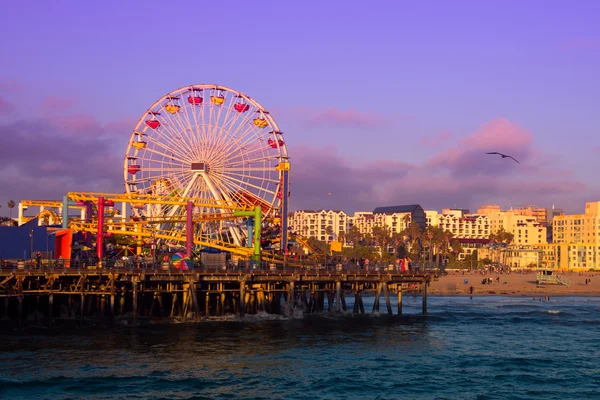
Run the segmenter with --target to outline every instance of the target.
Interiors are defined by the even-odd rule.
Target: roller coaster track
[[[187,238],[182,232],[177,232],[174,236],[172,231],[168,231],[157,229],[151,229],[139,223],[132,224],[129,222],[122,223],[116,222],[107,222],[105,226],[105,233],[111,233],[117,235],[144,237],[185,243]],[[249,257],[253,252],[252,248],[237,246],[233,244],[197,235],[193,238],[193,243],[197,245],[218,249],[242,256]],[[82,232],[97,233],[97,224],[88,222],[71,221],[69,225],[72,230]]]
[[[112,201],[116,203],[133,203],[148,204],[171,205],[185,206],[188,201],[192,201],[194,207],[200,207],[216,209],[239,210],[249,210],[250,208],[247,204],[211,199],[192,198],[173,196],[161,196],[142,194],[117,194],[88,192],[70,192],[66,195],[70,200],[83,203],[90,202],[97,204],[100,197],[103,197],[105,201]]]

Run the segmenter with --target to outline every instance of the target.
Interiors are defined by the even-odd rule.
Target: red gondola
[[[274,141],[273,139],[269,138],[267,143],[268,143],[269,146],[273,148],[277,148],[278,147],[277,144],[281,147],[284,145],[284,141],[282,139],[278,139],[278,142]]]
[[[129,165],[128,168],[128,172],[133,175],[140,171],[140,166],[138,165]]]
[[[242,113],[248,111],[250,107],[248,104],[241,103],[237,103],[234,105],[234,109],[239,112]]]
[[[191,88],[189,91],[192,92],[190,96],[188,96],[188,102],[193,105],[201,105],[203,102],[203,98],[202,95],[201,97],[202,89]]]
[[[159,120],[146,120],[145,122],[148,127],[152,129],[156,129],[161,125]]]

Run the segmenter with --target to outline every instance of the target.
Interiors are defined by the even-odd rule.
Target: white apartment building
[[[472,239],[488,239],[490,235],[491,231],[490,223],[488,217],[484,215],[470,214],[464,214],[464,210],[452,209],[445,209],[441,214],[434,210],[425,211],[428,226],[438,226],[445,231],[450,231],[455,238]]]
[[[288,220],[289,227],[295,232],[306,237],[313,237],[319,240],[324,241],[329,243],[338,239],[340,232],[348,232],[350,219],[344,211],[336,210],[299,210],[292,213]]]

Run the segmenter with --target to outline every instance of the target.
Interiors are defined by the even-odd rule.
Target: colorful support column
[[[67,195],[63,196],[62,215],[62,228],[67,229],[68,227],[68,214],[69,200]]]
[[[190,258],[192,257],[193,235],[194,235],[193,216],[193,201],[188,201],[186,205],[186,218],[187,216],[186,223],[186,256]]]
[[[261,206],[256,206],[254,210],[254,257],[257,262],[261,261],[260,260],[261,246]]]
[[[282,201],[281,222],[281,249],[284,255],[288,253],[288,215],[288,204],[289,182],[289,162],[288,167],[282,171],[283,175]]]
[[[102,269],[103,249],[103,240],[104,218],[104,197],[100,196],[98,200],[98,223],[97,228],[98,228],[96,240],[97,254],[98,259],[99,259],[98,263],[98,267]],[[86,215],[86,219],[91,219],[91,215]]]
[[[254,240],[254,250],[253,259],[256,261],[260,261],[261,245],[260,241],[261,233],[261,206],[256,206],[253,211],[246,211],[234,210],[234,217],[247,217],[254,218],[254,230],[253,234]]]
[[[248,236],[247,234],[248,240],[246,244],[246,247],[251,248],[253,247],[253,233],[254,219],[251,217],[247,219],[247,228]]]

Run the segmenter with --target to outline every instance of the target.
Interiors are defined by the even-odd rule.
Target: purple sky
[[[7,200],[59,198],[68,190],[123,191],[122,158],[135,122],[153,102],[171,90],[194,83],[218,83],[249,94],[270,110],[285,134],[293,168],[291,208],[338,208],[350,211],[417,202],[426,208],[463,207],[474,209],[482,203],[494,203],[507,207],[530,203],[564,208],[570,212],[582,212],[585,201],[600,200],[600,184],[596,178],[600,163],[600,33],[598,1],[545,1],[459,1],[447,2],[351,1],[153,2],[37,2],[26,7],[15,2],[4,4],[0,21],[0,117],[0,215],[8,215]],[[486,151],[504,151],[513,154],[522,164],[482,154]]]

